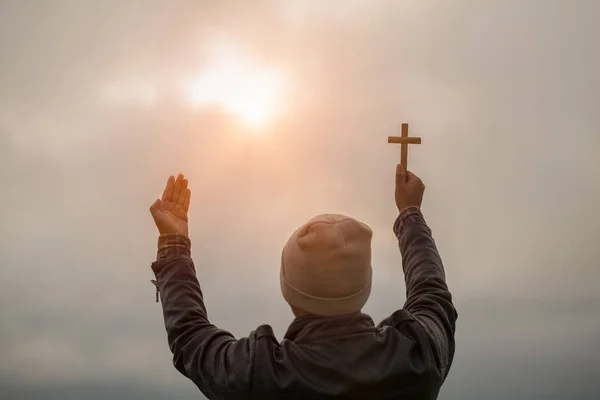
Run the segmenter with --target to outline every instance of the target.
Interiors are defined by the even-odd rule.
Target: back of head
[[[347,216],[335,214],[324,214],[314,217],[294,232],[283,249],[280,277],[282,293],[286,301],[292,306],[314,315],[331,316],[347,314],[360,311],[370,295],[372,275],[371,258],[371,247],[372,231],[367,225]]]

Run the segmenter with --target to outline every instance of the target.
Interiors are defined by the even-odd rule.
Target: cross
[[[406,170],[407,168],[408,144],[421,144],[421,137],[408,137],[408,123],[402,123],[401,137],[389,136],[388,139],[388,143],[401,144],[401,163]]]

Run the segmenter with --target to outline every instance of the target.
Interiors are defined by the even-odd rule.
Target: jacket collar
[[[355,333],[371,331],[375,328],[373,320],[369,315],[361,313],[354,313],[345,315],[332,317],[314,316],[305,316],[296,318],[289,326],[284,338],[295,342],[304,341],[311,341]]]

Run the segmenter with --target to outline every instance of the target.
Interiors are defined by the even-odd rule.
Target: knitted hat
[[[333,214],[325,214],[314,217],[294,232],[283,249],[280,276],[281,288],[284,298],[290,305],[315,315],[330,316],[346,314],[360,311],[370,295],[372,274],[371,261],[371,246],[372,230],[366,225],[348,216]]]

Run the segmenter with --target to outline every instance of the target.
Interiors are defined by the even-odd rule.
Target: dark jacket
[[[190,240],[182,235],[160,235],[157,261],[151,264],[157,278],[155,282],[160,293],[169,346],[174,355],[174,366],[185,376],[192,380],[209,399],[436,399],[449,370],[454,354],[454,336],[457,314],[446,284],[443,266],[430,231],[420,211],[414,207],[403,212],[394,223],[394,231],[399,241],[406,284],[406,304],[376,326],[369,315],[359,313],[337,317],[308,316],[295,319],[282,341],[278,341],[269,325],[261,325],[246,338],[236,339],[230,333],[211,324],[208,319],[201,290],[190,254]]]

